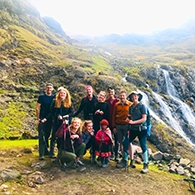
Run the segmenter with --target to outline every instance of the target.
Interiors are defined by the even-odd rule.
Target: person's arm
[[[116,128],[115,120],[116,112],[116,103],[113,110],[112,119],[112,125],[113,129],[112,130],[115,135],[117,131]]]
[[[36,125],[40,124],[39,123],[40,112],[40,108],[41,104],[37,102],[36,105]]]

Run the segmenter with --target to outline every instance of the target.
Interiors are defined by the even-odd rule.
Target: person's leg
[[[57,128],[54,127],[52,130],[52,134],[50,144],[50,153],[51,157],[54,157],[55,154],[54,153],[55,144],[56,140],[56,136],[55,136]]]
[[[144,160],[143,169],[141,171],[141,173],[145,173],[144,174],[148,172],[148,154],[147,139],[147,131],[144,130],[140,132],[139,137],[138,135],[139,140],[143,155],[143,162]]]
[[[119,144],[119,148],[122,153],[123,153],[123,131],[122,133],[123,130],[122,125],[116,125],[117,135],[117,139]]]
[[[62,150],[63,151],[59,151],[58,158],[62,161],[60,162],[65,163],[69,166],[72,166],[76,159],[76,155],[74,153],[70,152],[69,152]]]
[[[51,132],[52,125],[52,121],[50,119],[48,122],[47,120],[44,124],[44,128],[45,138],[45,155],[49,155],[50,153],[48,149],[49,147],[49,139]]]
[[[115,133],[114,136],[114,149],[115,161],[118,162],[119,160],[119,144],[117,136],[117,133]]]
[[[79,145],[75,148],[75,153],[77,157],[76,158],[76,163],[78,163],[78,165],[84,166],[84,163],[81,162],[80,159],[83,155],[85,151],[86,145],[83,143]]]
[[[39,158],[40,160],[44,160],[45,148],[45,137],[43,129],[43,124],[39,124],[38,129],[38,135],[39,141],[38,139],[39,151]]]

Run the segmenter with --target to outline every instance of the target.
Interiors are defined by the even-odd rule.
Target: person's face
[[[60,99],[64,100],[65,99],[67,94],[66,91],[62,90],[61,89],[59,93]]]
[[[108,94],[110,95],[108,96],[112,98],[113,97],[114,97],[115,94],[114,91],[110,90]]]
[[[53,90],[53,87],[51,86],[47,86],[46,89],[46,94],[51,94]]]
[[[121,102],[125,102],[127,97],[126,94],[127,93],[120,93],[120,98]]]
[[[87,124],[86,129],[89,133],[91,133],[93,129],[93,125],[94,124],[91,123]]]
[[[92,88],[88,88],[87,87],[86,92],[88,96],[92,95],[93,91]]]
[[[72,122],[72,126],[74,129],[78,129],[80,126],[80,120],[75,120]]]
[[[104,102],[105,100],[105,95],[100,93],[99,95],[98,93],[98,101],[100,102]]]
[[[133,102],[138,102],[139,97],[140,96],[136,94],[132,94],[131,99]]]
[[[102,126],[102,130],[106,130],[107,126],[108,125],[103,124]]]

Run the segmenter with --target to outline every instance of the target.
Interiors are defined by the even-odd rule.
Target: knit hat
[[[132,91],[130,95],[128,96],[128,100],[132,102],[132,95],[135,94],[139,96],[138,101],[141,101],[143,96],[142,94],[136,91]]]
[[[105,119],[103,119],[100,123],[101,127],[103,125],[105,125],[109,126],[109,122]]]
[[[86,90],[91,89],[92,89],[92,86],[88,85],[86,86]]]

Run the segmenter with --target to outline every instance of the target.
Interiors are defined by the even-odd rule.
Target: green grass
[[[22,149],[20,148],[27,148],[36,146],[38,144],[38,140],[33,139],[31,140],[32,139],[29,139],[25,140],[0,140],[0,146],[1,150],[4,150],[16,148]]]

